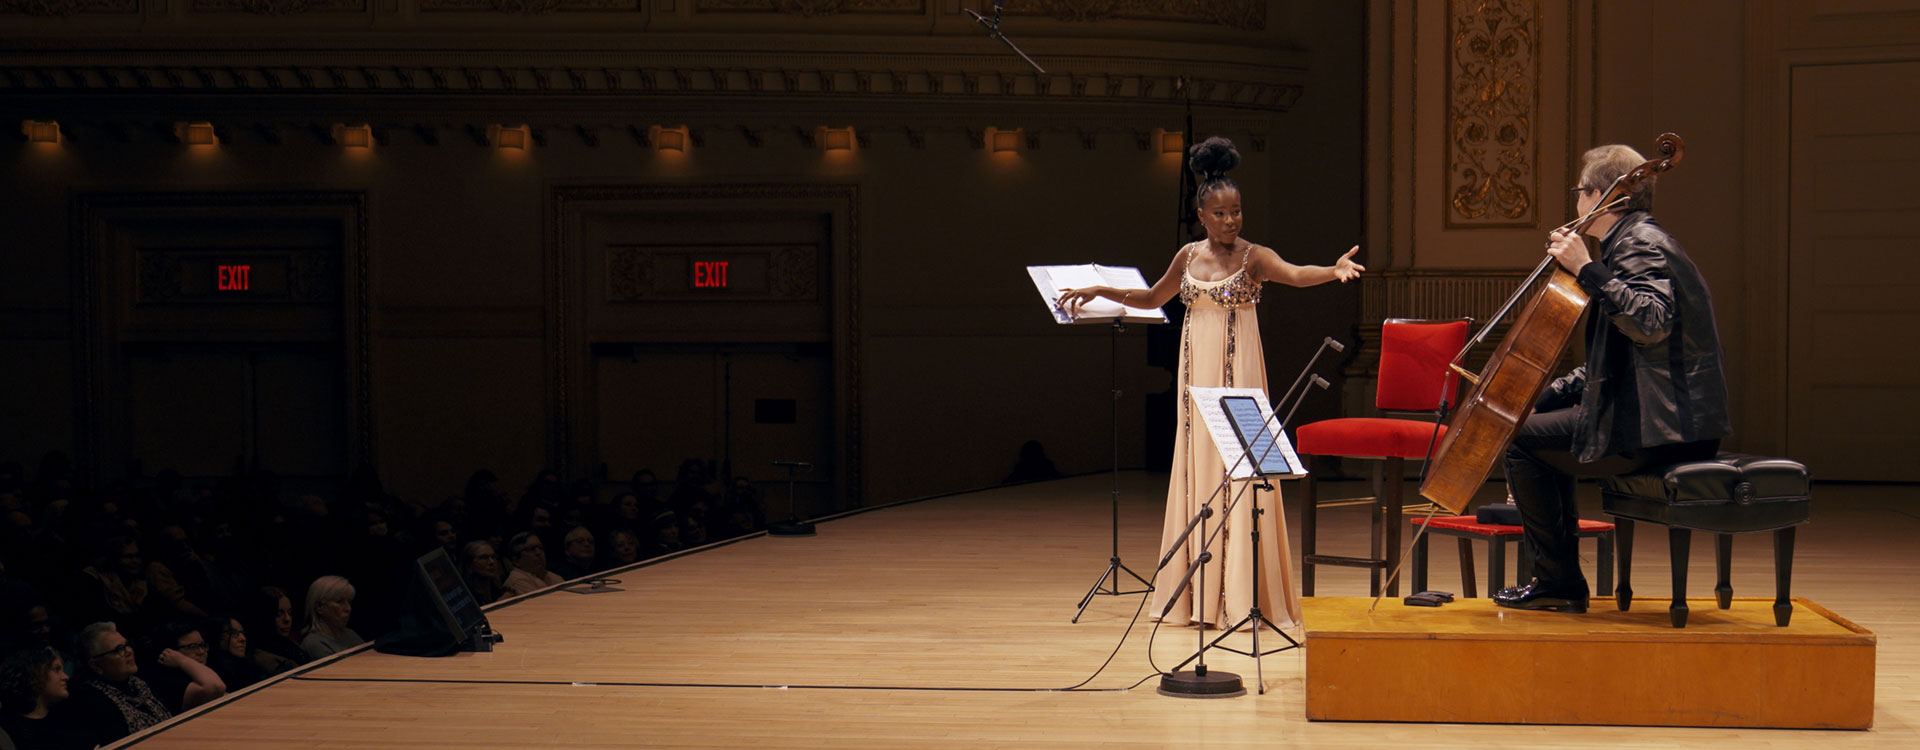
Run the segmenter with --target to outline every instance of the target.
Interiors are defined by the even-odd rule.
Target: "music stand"
[[[1274,413],[1265,407],[1265,394],[1256,389],[1188,387],[1201,421],[1205,423],[1226,466],[1221,485],[1223,489],[1241,480],[1241,493],[1258,483],[1257,489],[1273,490],[1269,477],[1304,477],[1303,465],[1284,436],[1285,419],[1278,430],[1269,433],[1267,426],[1274,421]],[[1238,675],[1208,670],[1204,660],[1205,652],[1213,647],[1255,658],[1260,693],[1264,694],[1262,656],[1301,645],[1264,616],[1259,606],[1260,584],[1260,509],[1256,490],[1250,516],[1253,551],[1252,599],[1249,614],[1208,643],[1202,628],[1197,651],[1162,677],[1159,693],[1180,697],[1229,697],[1245,694]],[[1203,548],[1172,597],[1177,600],[1190,579],[1211,557],[1212,538],[1202,528]],[[1254,641],[1252,651],[1241,651],[1221,644],[1228,636],[1251,625]],[[1263,624],[1278,633],[1290,645],[1266,651],[1259,650],[1259,627]],[[1325,387],[1325,381],[1315,375],[1308,389],[1300,391],[1294,403],[1296,408],[1313,386]],[[1238,491],[1226,506],[1228,515],[1239,502]],[[1201,663],[1191,672],[1180,672],[1180,668],[1197,660]],[[1204,589],[1204,582],[1196,590],[1196,601],[1204,607],[1204,598],[1197,593]]]
[[[1075,623],[1097,595],[1120,596],[1153,591],[1152,583],[1121,562],[1118,546],[1118,516],[1120,444],[1118,429],[1118,404],[1122,394],[1117,383],[1117,336],[1125,329],[1125,322],[1167,323],[1166,315],[1158,309],[1132,308],[1105,300],[1096,300],[1100,305],[1088,304],[1078,316],[1068,314],[1059,304],[1060,289],[1092,286],[1107,286],[1144,289],[1148,286],[1138,268],[1089,265],[1077,266],[1031,266],[1026,269],[1057,323],[1064,325],[1109,323],[1110,427],[1112,437],[1111,544],[1109,562],[1095,583],[1079,602],[1071,622]],[[1122,591],[1120,581],[1123,572],[1147,587],[1141,590]]]

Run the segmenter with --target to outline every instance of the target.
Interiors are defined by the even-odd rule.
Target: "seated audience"
[[[177,715],[224,696],[227,692],[224,682],[207,664],[209,645],[203,634],[185,622],[175,621],[156,628],[151,638],[155,655],[145,671],[150,688],[170,712]]]
[[[17,749],[84,750],[95,746],[92,736],[67,718],[65,709],[55,714],[54,705],[69,698],[69,679],[60,655],[52,648],[43,646],[17,652],[0,662],[0,731]]]
[[[514,570],[508,575],[504,587],[508,595],[521,595],[559,584],[565,580],[547,569],[547,556],[539,534],[533,531],[526,531],[514,536],[509,545]]]
[[[564,555],[562,560],[552,566],[553,573],[563,580],[570,580],[598,572],[596,543],[592,532],[584,526],[576,526],[566,533],[564,540]]]
[[[483,606],[498,600],[503,595],[505,578],[497,552],[492,544],[483,540],[467,542],[463,549],[462,568],[469,588],[478,603]]]
[[[344,577],[328,575],[317,578],[309,588],[306,600],[306,609],[309,620],[307,634],[301,642],[301,647],[311,659],[319,659],[361,644],[366,641],[348,626],[356,590]]]
[[[613,531],[610,549],[611,553],[608,558],[607,567],[619,567],[637,562],[641,559],[640,544],[637,534],[629,528],[621,528]]]
[[[222,616],[207,623],[219,629],[212,634],[214,644],[208,659],[208,664],[225,684],[229,692],[237,691],[258,682],[270,675],[254,658],[244,626],[238,619]],[[285,662],[290,669],[292,662]],[[203,631],[203,637],[210,635]]]
[[[276,674],[307,662],[309,658],[300,642],[303,635],[294,628],[293,608],[289,597],[280,588],[269,586],[257,590],[244,613],[244,622],[257,637],[249,643],[255,664],[266,674]]]
[[[75,680],[69,686],[71,707],[75,724],[87,732],[91,743],[105,745],[171,718],[173,714],[137,674],[138,666],[132,646],[112,622],[96,622],[83,629],[75,642],[77,658],[84,658]]]

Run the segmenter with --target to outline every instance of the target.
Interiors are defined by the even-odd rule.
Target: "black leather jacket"
[[[1600,256],[1577,273],[1581,285],[1592,297],[1587,323],[1588,363],[1549,384],[1535,410],[1544,411],[1578,405],[1578,428],[1572,439],[1572,452],[1582,463],[1658,445],[1715,439],[1731,434],[1721,349],[1713,316],[1711,294],[1697,268],[1673,238],[1644,210],[1625,214],[1601,242]]]

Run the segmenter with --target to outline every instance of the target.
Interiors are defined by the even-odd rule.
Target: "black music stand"
[[[795,491],[797,473],[802,470],[810,471],[813,467],[810,462],[779,460],[772,462],[774,466],[787,468],[789,487],[789,520],[772,522],[768,525],[767,534],[774,536],[812,536],[816,534],[815,524],[798,519]]]
[[[1120,444],[1118,429],[1118,404],[1122,395],[1117,383],[1117,336],[1125,327],[1124,320],[1114,319],[1110,328],[1109,362],[1110,378],[1110,426],[1112,438],[1111,491],[1111,547],[1109,564],[1079,603],[1071,622],[1075,624],[1096,595],[1119,596],[1151,592],[1153,588],[1151,583],[1121,562],[1118,546],[1118,515]],[[1122,591],[1119,584],[1121,571],[1148,588],[1132,591]],[[1110,581],[1110,589],[1101,588]]]

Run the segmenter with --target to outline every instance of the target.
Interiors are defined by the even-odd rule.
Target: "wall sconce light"
[[[852,149],[855,141],[855,133],[852,127],[833,128],[829,127],[821,127],[818,131],[817,139],[820,148],[825,151],[847,151]]]
[[[1185,131],[1171,131],[1159,130],[1157,134],[1159,154],[1178,154],[1185,152]]]
[[[525,125],[513,126],[504,126],[495,124],[488,126],[488,141],[497,148],[508,149],[525,150],[531,139],[531,128]]]
[[[218,139],[213,125],[208,122],[181,122],[176,124],[176,134],[182,143],[191,146],[206,146],[217,145]]]
[[[685,152],[690,142],[690,129],[686,126],[671,127],[655,126],[650,129],[650,139],[655,149],[661,151]]]
[[[59,143],[61,139],[60,127],[56,121],[46,121],[24,120],[22,127],[22,131],[29,141],[35,143]]]
[[[337,124],[333,126],[332,134],[336,143],[347,148],[370,148],[374,141],[373,135],[370,125],[366,124],[353,125]]]
[[[989,128],[987,135],[987,146],[990,151],[996,153],[1015,152],[1018,148],[1022,132],[1021,128],[1007,129]]]

